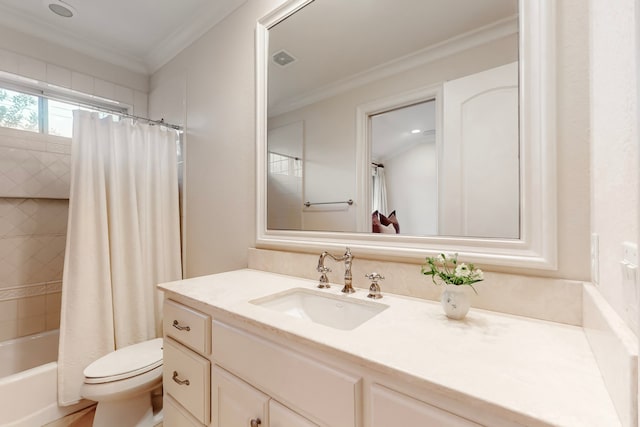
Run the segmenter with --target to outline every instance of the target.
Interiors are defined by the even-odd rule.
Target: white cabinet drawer
[[[203,427],[203,425],[196,420],[169,395],[165,394],[163,402],[163,425],[167,427]]]
[[[210,362],[206,359],[189,350],[168,338],[165,338],[163,358],[163,382],[164,390],[186,409],[203,424],[208,424],[210,417]]]
[[[372,427],[407,426],[423,426],[427,427],[431,426],[464,427],[481,427],[480,425],[446,411],[380,385],[374,384],[371,388],[371,413]]]
[[[295,410],[310,418],[319,420],[324,424],[334,427],[352,427],[360,424],[359,416],[361,395],[361,379],[329,367],[317,361],[243,331],[218,322],[213,321],[213,358],[216,363]]]
[[[172,337],[177,341],[204,355],[210,354],[211,347],[210,330],[211,318],[207,315],[170,300],[165,300],[163,311],[163,327],[165,335]]]

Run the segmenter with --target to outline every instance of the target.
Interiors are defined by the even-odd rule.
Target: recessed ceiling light
[[[55,14],[62,17],[66,18],[70,18],[77,14],[75,8],[65,1],[61,0],[44,0],[43,2],[48,9]]]
[[[413,134],[417,134],[421,132],[421,130],[419,129],[414,129],[410,132]]]

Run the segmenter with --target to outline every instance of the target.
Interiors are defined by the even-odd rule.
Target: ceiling
[[[518,0],[316,0],[269,29],[268,99],[269,116],[273,117],[301,108],[372,82],[385,85],[383,78],[408,69],[423,64],[422,58],[431,59],[430,52],[437,47],[443,48],[467,37],[483,43],[489,41],[488,37],[505,37],[501,26],[514,24],[513,29],[517,32]],[[372,145],[372,159],[381,163],[415,145],[435,142],[435,102],[430,101],[373,116],[371,123]],[[284,64],[277,60],[283,51],[295,60]],[[513,48],[517,53],[517,44]]]
[[[269,106],[274,107],[288,100],[298,98],[318,88],[322,88],[398,60],[481,29],[515,17],[518,13],[518,0],[316,0],[273,27],[269,31],[269,54],[273,55],[283,50],[297,60],[283,67],[275,65],[272,60],[269,65]]]
[[[376,162],[384,162],[418,144],[435,142],[435,100],[427,101],[371,116],[371,159]]]
[[[48,4],[56,0],[0,0],[0,26],[5,26],[33,36],[47,40],[134,71],[150,74],[154,72],[247,0],[181,0],[177,1],[157,0],[57,0],[72,6],[76,13],[72,18],[63,18],[49,11]]]

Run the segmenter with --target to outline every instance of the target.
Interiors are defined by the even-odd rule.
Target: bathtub
[[[59,332],[55,330],[43,333],[0,342],[0,401],[3,409],[0,413],[0,426],[15,427],[27,427],[40,426],[60,418],[90,405],[93,402],[82,402],[76,405],[65,407],[57,407],[57,364],[58,340]]]

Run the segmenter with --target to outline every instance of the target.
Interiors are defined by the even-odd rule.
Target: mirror
[[[552,9],[549,1],[531,2],[512,0],[352,0],[318,0],[314,1],[289,1],[257,24],[257,55],[258,231],[257,246],[306,247],[347,244],[372,254],[388,253],[400,258],[422,256],[431,251],[452,250],[499,264],[554,268],[555,249],[552,64],[545,49],[552,47]]]

